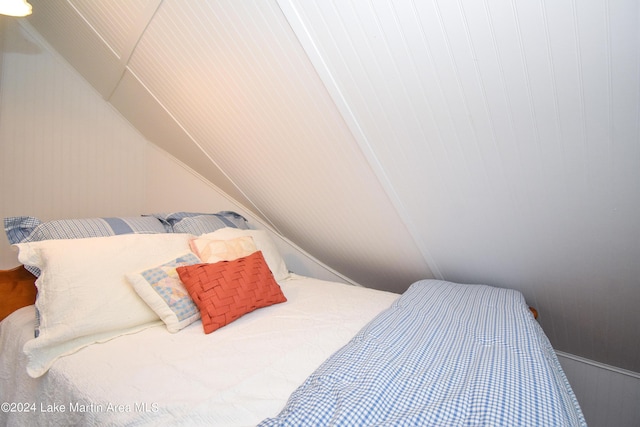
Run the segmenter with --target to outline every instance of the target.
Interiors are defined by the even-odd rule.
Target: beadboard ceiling
[[[540,322],[557,350],[640,373],[640,167],[640,7],[636,0],[535,1],[477,0],[437,1],[185,0],[30,0],[35,12],[27,20],[85,79],[147,138],[208,179],[298,245],[339,272],[364,285],[401,292],[415,279],[436,277],[466,283],[483,283],[519,289],[540,312]]]

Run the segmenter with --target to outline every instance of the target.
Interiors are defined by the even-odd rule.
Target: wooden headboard
[[[0,321],[16,310],[22,307],[34,304],[37,290],[35,284],[36,277],[22,266],[7,270],[0,270]]]

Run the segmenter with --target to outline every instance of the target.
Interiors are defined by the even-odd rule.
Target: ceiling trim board
[[[138,44],[155,15],[161,6],[164,0],[155,0],[155,2],[148,3],[144,9],[144,13],[140,15],[136,21],[136,25],[133,26],[127,37],[128,41],[126,51],[123,51],[120,59],[123,65],[124,66],[128,65],[130,59]]]
[[[148,3],[144,9],[144,13],[139,16],[135,25],[132,26],[127,37],[128,41],[126,44],[127,48],[122,53],[119,59],[122,66],[122,72],[118,81],[117,81],[106,99],[110,100],[125,74],[131,57],[150,23],[162,4],[164,0],[155,0],[157,1]]]
[[[368,139],[350,107],[316,45],[297,9],[294,0],[277,0],[278,4],[328,92],[363,153],[378,180],[383,188],[419,250],[424,260],[436,278],[445,279],[435,260],[417,232],[417,228],[411,219],[405,206],[402,202],[370,144]]]

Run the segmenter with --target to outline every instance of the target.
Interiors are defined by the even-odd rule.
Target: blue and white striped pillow
[[[215,231],[219,229],[228,227],[242,229],[249,229],[246,218],[234,212],[228,211],[222,211],[214,214],[186,212],[164,213],[152,214],[151,216],[156,218],[163,222],[168,231],[176,233],[189,233],[197,236]]]
[[[163,224],[159,219],[152,217],[116,217],[54,220],[43,222],[37,218],[29,216],[4,217],[4,228],[8,239],[11,244],[23,243],[57,239],[72,239],[94,237],[102,237],[126,234],[154,234],[167,232]],[[39,277],[39,271],[36,267],[24,265],[26,269]]]

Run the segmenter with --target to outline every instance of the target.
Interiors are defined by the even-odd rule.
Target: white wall
[[[129,215],[140,213],[146,206],[147,170],[150,145],[106,103],[102,101],[93,89],[35,35],[30,33],[14,19],[0,16],[2,27],[2,71],[0,85],[0,216],[33,215],[45,220],[54,218]],[[5,268],[16,265],[15,254],[9,250],[5,234],[1,232],[0,267]]]
[[[540,322],[556,349],[639,372],[640,272],[640,123],[640,4],[637,0],[531,1],[333,1],[277,0],[334,100],[433,270],[447,280],[466,283],[483,283],[518,289],[540,311]]]
[[[90,216],[131,215],[152,211],[233,209],[245,215],[260,228],[264,226],[246,210],[225,197],[223,193],[182,164],[144,139],[38,36],[13,21],[0,17],[1,55],[0,97],[0,216],[21,215],[34,215],[44,219]],[[591,426],[607,425],[630,426],[639,418],[640,384],[635,377],[624,375],[564,356],[560,359]],[[299,273],[332,280],[343,279],[311,259],[281,238],[275,238],[290,268]],[[9,249],[4,233],[0,233],[0,269],[17,265],[14,252]]]
[[[144,213],[174,211],[190,211],[213,212],[221,210],[234,210],[244,215],[255,228],[270,228],[217,188],[171,156],[146,140],[34,31],[16,20],[0,16],[1,49],[2,53],[0,83],[0,217],[30,215],[43,219],[138,215]],[[272,234],[290,269],[300,274],[331,280],[349,281],[315,260],[283,237]],[[18,265],[16,253],[9,245],[5,233],[0,233],[0,268],[5,269]]]
[[[589,360],[558,352],[560,362],[580,404],[589,427],[637,427],[640,423],[640,377],[637,373],[621,370],[607,365],[595,363]]]
[[[234,210],[247,218],[252,227],[270,230],[273,239],[290,270],[298,274],[329,280],[355,284],[350,279],[343,276],[318,261],[284,237],[272,231],[270,227],[246,208],[232,201],[226,194],[198,175],[186,166],[162,150],[153,147],[147,151],[147,174],[146,181],[148,185],[145,191],[146,205],[144,212],[171,212],[177,209],[185,211],[212,212],[223,210]]]
[[[636,0],[481,1],[299,1],[295,0],[225,1],[150,0],[150,9],[122,8],[119,2],[31,0],[37,12],[26,19],[143,135],[251,209],[307,251],[366,286],[402,292],[414,280],[433,276],[453,281],[489,284],[518,289],[540,313],[539,321],[556,349],[640,373],[640,309],[640,191],[639,109],[640,105],[640,3]]]

